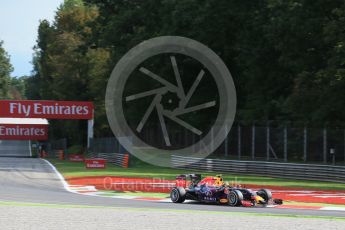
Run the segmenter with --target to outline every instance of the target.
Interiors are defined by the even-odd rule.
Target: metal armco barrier
[[[64,160],[64,150],[60,149],[62,150],[54,150],[54,153],[57,159],[58,158],[60,160]]]
[[[128,168],[129,162],[129,154],[111,153],[96,153],[90,152],[88,155],[89,158],[97,158],[106,159],[108,163],[111,163],[124,168]]]
[[[339,166],[309,164],[278,163],[274,162],[254,161],[221,160],[217,159],[206,159],[178,156],[172,156],[172,165],[174,168],[191,169],[199,171],[219,172],[242,173],[246,173],[254,175],[260,175],[283,178],[294,179],[301,179],[325,181],[345,183],[345,167]],[[191,163],[196,161],[196,163]]]

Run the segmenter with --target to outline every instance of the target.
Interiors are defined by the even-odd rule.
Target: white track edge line
[[[48,164],[52,169],[57,176],[60,180],[63,185],[64,189],[69,192],[76,194],[83,195],[75,191],[70,189],[68,184],[62,175],[56,168],[55,166],[45,159],[39,158]]]
[[[320,210],[333,211],[345,211],[345,208],[341,207],[333,207],[329,206],[331,207],[324,207],[320,208]]]

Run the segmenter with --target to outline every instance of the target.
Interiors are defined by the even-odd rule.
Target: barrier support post
[[[94,119],[90,119],[92,120],[88,120],[88,126],[87,141],[87,147],[89,150],[90,146],[90,139],[94,137]]]
[[[327,131],[326,127],[324,127],[323,132],[323,163],[327,163]]]
[[[238,127],[238,158],[240,161],[241,157],[241,127],[239,122]]]
[[[266,133],[266,160],[269,161],[270,157],[270,129],[269,122],[267,122]]]
[[[285,125],[284,130],[284,162],[287,162],[288,157],[287,156],[288,152],[287,154],[287,125]]]
[[[256,132],[255,127],[255,123],[253,123],[252,128],[252,141],[251,139],[252,143],[251,142],[252,146],[251,151],[252,149],[251,156],[252,160],[256,159],[255,158],[255,130]]]
[[[224,152],[225,150],[224,156],[227,157],[228,157],[228,135],[229,137],[228,129],[228,125],[225,126],[225,131],[226,137],[224,143]]]
[[[304,129],[304,133],[303,131],[304,135],[303,150],[303,161],[306,162],[307,160],[307,128],[305,125]]]

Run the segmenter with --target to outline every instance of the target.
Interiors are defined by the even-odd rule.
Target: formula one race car
[[[176,177],[176,186],[171,190],[170,197],[173,203],[181,203],[187,200],[194,200],[204,202],[210,202],[222,204],[227,204],[231,206],[247,206],[245,207],[260,205],[264,206],[269,205],[279,205],[284,202],[280,199],[272,199],[272,193],[267,189],[261,189],[257,191],[253,191],[250,189],[242,188],[239,186],[231,186],[225,183],[220,175],[213,177],[206,177],[201,180],[201,174],[186,174],[184,175],[180,175]]]

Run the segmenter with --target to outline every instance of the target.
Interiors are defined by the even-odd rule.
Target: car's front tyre
[[[272,194],[270,190],[266,189],[261,189],[257,191],[257,195],[263,198],[266,203],[267,204],[272,198]]]
[[[228,197],[228,204],[231,206],[236,206],[240,205],[243,199],[243,194],[238,190],[233,190],[229,192]]]

